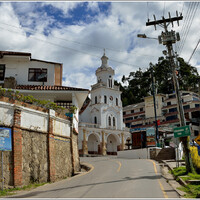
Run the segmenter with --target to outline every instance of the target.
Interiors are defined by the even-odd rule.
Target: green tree
[[[122,92],[122,102],[124,106],[141,102],[143,98],[152,94],[152,80],[151,76],[152,72],[155,78],[157,89],[157,93],[169,94],[174,92],[174,89],[172,75],[172,69],[170,65],[169,60],[163,57],[159,57],[158,62],[155,64],[150,63],[148,68],[143,72],[140,68],[135,72],[130,72],[128,77],[122,76],[122,83],[126,84],[124,86],[120,83],[116,83],[119,85]],[[179,64],[180,66],[178,70],[178,75],[179,85],[181,90],[197,91],[199,85],[200,77],[196,68],[192,66],[185,62],[183,58],[178,58]]]

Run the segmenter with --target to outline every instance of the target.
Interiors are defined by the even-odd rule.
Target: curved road
[[[17,195],[11,197],[28,198],[179,198],[178,194],[172,188],[161,175],[160,170],[159,164],[151,160],[141,159],[120,159],[115,156],[109,156],[107,157],[89,157],[81,158],[81,162],[88,163],[90,164],[92,168],[89,172],[72,177],[52,184],[48,184],[40,187],[28,192],[21,192]]]

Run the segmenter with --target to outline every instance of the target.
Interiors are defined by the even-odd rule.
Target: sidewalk
[[[162,175],[173,188],[180,196],[181,197],[183,197],[186,193],[178,189],[176,189],[184,185],[185,184],[186,184],[183,180],[183,183],[181,178],[180,183],[176,181],[173,175],[169,173],[169,170],[171,170],[176,167],[177,167],[177,164],[175,160],[164,160],[162,161],[163,165],[161,171],[162,171]],[[179,162],[179,166],[183,166],[182,162]]]

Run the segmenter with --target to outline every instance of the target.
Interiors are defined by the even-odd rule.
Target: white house
[[[25,95],[31,95],[36,98],[43,100],[43,99],[52,101],[59,105],[67,108],[73,105],[77,107],[78,109],[73,119],[74,121],[74,128],[78,133],[78,127],[79,117],[78,113],[90,91],[87,89],[70,87],[62,86],[62,71],[63,67],[61,63],[51,62],[42,60],[32,59],[31,57],[31,53],[16,52],[4,51],[0,51],[0,84],[5,88],[12,88],[19,91]]]
[[[129,129],[125,128],[125,124],[123,122],[123,118],[121,96],[121,92],[118,86],[114,85],[114,70],[110,67],[109,67],[107,63],[108,59],[104,54],[101,59],[103,64],[96,70],[97,83],[91,86],[91,99],[89,103],[85,105],[84,109],[80,112],[79,135],[79,150],[81,154],[103,154],[101,155],[110,154],[116,154],[118,150],[124,150],[126,141],[130,136]]]

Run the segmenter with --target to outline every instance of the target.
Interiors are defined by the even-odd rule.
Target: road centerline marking
[[[118,166],[117,172],[119,172],[121,168],[122,165],[120,161],[115,160],[111,160],[113,161],[117,163],[118,163],[119,167]]]
[[[118,170],[117,168],[117,172],[119,172],[121,168],[121,162],[117,161],[116,161],[119,165]]]
[[[164,197],[164,198],[168,198],[168,197],[165,191],[164,192],[164,188],[161,182],[160,181],[159,179],[158,181],[159,185],[163,193]],[[154,166],[154,170],[156,175],[159,174],[157,172],[156,163],[152,160],[148,160],[152,162]]]

